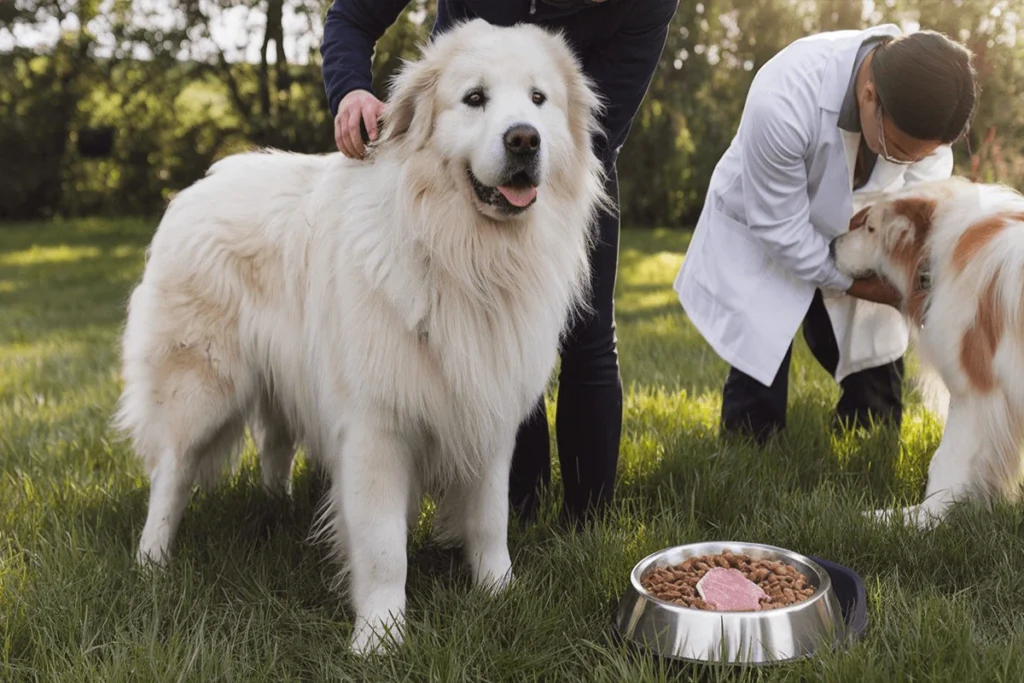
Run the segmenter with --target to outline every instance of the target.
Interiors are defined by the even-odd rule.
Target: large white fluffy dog
[[[378,649],[387,630],[400,641],[405,605],[407,519],[415,520],[424,491],[440,497],[437,524],[443,535],[462,544],[476,584],[499,589],[512,579],[507,541],[509,470],[517,428],[546,386],[568,318],[582,309],[589,278],[590,225],[605,197],[602,166],[592,150],[600,101],[563,38],[534,27],[498,28],[477,20],[459,26],[427,45],[420,60],[406,65],[392,86],[380,140],[366,160],[266,152],[227,157],[172,201],[153,239],[144,275],[130,300],[123,346],[123,390],[116,422],[129,433],[152,481],[148,514],[138,551],[139,560],[165,563],[193,484],[210,484],[233,456],[247,422],[254,426],[264,485],[288,494],[295,445],[301,444],[332,478],[323,521],[346,573],[356,619],[351,647],[360,652]]]
[[[904,297],[904,311],[916,332],[916,345],[923,365],[940,376],[950,396],[942,440],[930,463],[925,501],[904,511],[906,520],[926,527],[942,519],[954,501],[972,499],[1016,498],[1021,477],[1024,440],[1024,196],[1005,186],[978,184],[956,177],[947,180],[915,185],[868,206],[852,219],[850,231],[833,242],[837,267],[855,277],[878,272],[894,284]]]

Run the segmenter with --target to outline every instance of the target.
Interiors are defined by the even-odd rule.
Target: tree
[[[58,203],[64,172],[64,161],[77,105],[87,91],[93,64],[91,54],[94,39],[87,27],[97,15],[98,0],[27,0],[21,3],[5,5],[0,17],[0,27],[15,32],[20,25],[55,25],[61,33],[49,55],[44,58],[35,50],[24,48],[14,50],[5,60],[0,98],[0,148],[6,161],[0,168],[0,184],[5,187],[5,193],[0,193],[0,218],[30,218],[50,215]]]

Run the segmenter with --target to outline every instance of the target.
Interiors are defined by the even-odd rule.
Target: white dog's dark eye
[[[875,228],[871,226],[867,226],[869,227],[867,228],[869,233],[873,233],[875,232]]]
[[[476,108],[484,106],[486,102],[486,98],[482,90],[478,89],[475,89],[468,92],[463,99],[463,103],[468,106]]]
[[[534,104],[540,106],[546,101],[546,97],[543,93],[538,90],[534,90],[532,94],[532,100]]]

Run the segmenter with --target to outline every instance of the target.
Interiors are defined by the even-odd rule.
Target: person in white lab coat
[[[785,426],[792,341],[800,326],[817,361],[839,381],[842,395],[836,408],[837,423],[864,426],[872,420],[901,424],[903,359],[909,335],[898,310],[900,296],[885,282],[876,278],[854,281],[837,270],[830,254],[830,241],[847,230],[859,198],[926,180],[948,177],[954,168],[951,146],[965,134],[975,107],[977,84],[971,51],[941,34],[925,30],[904,35],[895,24],[862,30],[825,32],[797,40],[766,63],[754,77],[736,135],[714,171],[701,215],[674,286],[686,314],[714,351],[731,366],[723,388],[721,431],[749,433],[762,442]]]

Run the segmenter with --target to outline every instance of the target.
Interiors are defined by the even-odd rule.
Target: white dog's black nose
[[[509,153],[514,155],[529,156],[535,155],[540,146],[540,135],[536,128],[527,124],[521,124],[510,127],[506,132],[504,136],[504,144]]]

